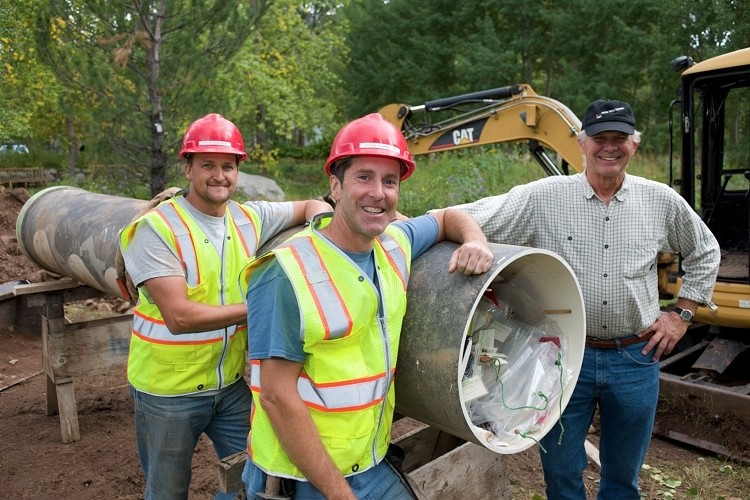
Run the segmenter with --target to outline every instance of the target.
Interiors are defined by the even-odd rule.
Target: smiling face
[[[194,153],[184,167],[185,176],[190,183],[189,193],[185,198],[195,207],[208,215],[223,216],[226,204],[236,190],[239,171],[236,155],[225,153]]]
[[[591,181],[602,180],[616,181],[622,180],[626,168],[636,152],[638,145],[630,135],[616,131],[605,131],[590,137],[586,136],[579,144],[582,153],[585,159],[586,174]]]
[[[374,238],[382,234],[389,223],[395,219],[400,185],[401,166],[398,160],[380,157],[358,156],[351,159],[351,163],[345,171],[341,182],[334,174],[330,178],[331,196],[336,203],[334,217],[324,233],[342,249],[354,252],[365,252],[372,248]]]

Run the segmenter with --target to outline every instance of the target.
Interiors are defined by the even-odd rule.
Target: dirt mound
[[[0,284],[21,279],[25,279],[31,282],[40,282],[48,279],[48,274],[27,259],[20,248],[16,236],[16,221],[22,206],[30,197],[29,192],[23,188],[17,188],[10,190],[0,186]]]

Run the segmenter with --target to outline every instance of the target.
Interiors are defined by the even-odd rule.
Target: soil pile
[[[7,282],[23,279],[33,282],[40,282],[47,279],[47,273],[39,268],[28,260],[21,251],[16,238],[16,221],[21,208],[30,196],[27,190],[23,188],[16,188],[9,190],[0,185],[0,285]]]

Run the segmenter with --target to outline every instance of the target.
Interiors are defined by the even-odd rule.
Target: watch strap
[[[692,321],[694,314],[690,311],[689,310],[680,308],[681,307],[674,306],[672,309],[679,315],[682,320],[688,322]]]

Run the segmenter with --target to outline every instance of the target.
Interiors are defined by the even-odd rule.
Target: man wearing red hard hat
[[[402,133],[378,114],[370,114],[346,124],[335,137],[324,171],[329,175],[331,196],[336,206],[333,214],[316,215],[310,226],[249,265],[248,330],[254,407],[247,462],[243,476],[249,497],[261,494],[290,498],[383,499],[411,498],[410,489],[385,458],[388,447],[395,404],[393,377],[396,369],[400,330],[404,314],[411,261],[443,238],[462,243],[453,255],[447,270],[477,275],[490,269],[493,256],[480,229],[468,214],[450,209],[404,221],[394,221],[401,182],[410,176],[415,166]]]
[[[193,451],[202,432],[211,439],[220,459],[244,449],[250,421],[251,396],[244,378],[247,342],[245,303],[238,281],[242,268],[255,257],[256,250],[283,229],[301,224],[314,215],[332,209],[327,203],[312,200],[274,203],[259,201],[240,204],[230,199],[236,190],[240,164],[246,157],[242,135],[232,122],[218,114],[209,114],[191,123],[186,132],[180,153],[189,190],[162,203],[124,228],[120,234],[120,244],[126,268],[139,293],[134,315],[128,362],[128,378],[134,403],[136,434],[139,458],[146,477],[145,498],[188,498]]]

